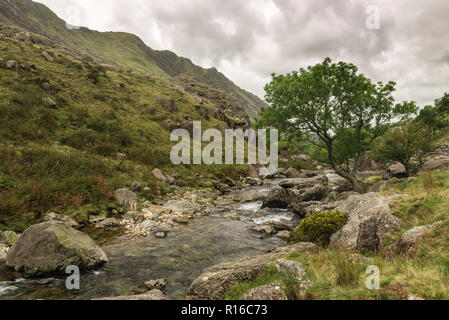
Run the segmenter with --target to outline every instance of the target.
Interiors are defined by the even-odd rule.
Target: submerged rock
[[[65,274],[66,267],[73,265],[78,267],[81,270],[90,270],[100,267],[108,261],[107,256],[99,246],[87,235],[71,228],[65,223],[52,221],[30,226],[20,237],[8,253],[6,261],[7,266],[13,268],[27,277],[35,277],[56,274]]]

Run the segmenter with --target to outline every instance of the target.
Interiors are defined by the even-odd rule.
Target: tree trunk
[[[363,194],[365,191],[361,184],[357,179],[355,176],[353,176],[345,171],[343,170],[341,170],[337,167],[334,168],[334,169],[337,174],[351,182],[353,190],[356,192]]]
[[[365,191],[355,176],[356,171],[355,173],[351,174],[340,168],[336,165],[335,160],[333,155],[333,151],[332,142],[328,142],[326,145],[327,147],[328,155],[330,163],[332,167],[336,173],[337,174],[351,182],[353,190],[356,192],[363,194]]]

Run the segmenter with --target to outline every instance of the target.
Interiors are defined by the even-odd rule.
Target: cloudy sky
[[[123,31],[137,34],[153,49],[169,49],[203,67],[215,66],[238,85],[262,97],[264,93],[263,87],[270,79],[270,73],[285,73],[320,62],[328,56],[334,59],[355,63],[363,73],[377,81],[395,80],[398,84],[397,100],[415,100],[421,105],[429,104],[449,90],[449,1],[444,0],[227,0],[40,0],[70,24],[86,26],[99,31]]]

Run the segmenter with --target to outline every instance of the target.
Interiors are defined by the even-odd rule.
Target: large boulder
[[[108,261],[106,254],[103,251],[89,236],[74,229],[62,222],[56,222],[52,221],[30,226],[20,237],[8,253],[6,261],[7,266],[15,269],[15,271],[20,272],[26,277],[36,277],[54,274],[65,274],[66,267],[73,265],[78,267],[81,270],[90,270],[100,267]]]
[[[371,251],[376,251],[381,248],[382,242],[386,236],[390,235],[400,230],[402,225],[401,221],[396,217],[391,214],[389,203],[396,196],[383,196],[376,193],[366,193],[368,194],[354,195],[343,201],[335,203],[336,207],[333,210],[344,212],[349,214],[349,220],[345,226],[331,237],[330,247],[333,248],[348,250]]]
[[[318,184],[314,186],[314,187],[306,189],[304,193],[302,194],[301,199],[301,200],[306,202],[311,201],[320,201],[326,197],[328,193],[328,188],[320,184]]]
[[[387,172],[388,177],[395,178],[402,178],[407,177],[407,174],[406,169],[404,165],[398,162],[388,167]]]
[[[265,269],[274,260],[293,252],[314,253],[318,252],[319,248],[315,244],[309,243],[298,243],[296,244],[279,248],[270,253],[246,258],[232,262],[224,263],[208,268],[196,279],[192,283],[188,291],[188,298],[195,300],[218,300],[223,299],[225,293],[234,286],[237,282],[251,281],[257,278]]]
[[[279,208],[284,209],[288,208],[290,204],[292,201],[294,195],[288,190],[281,188],[276,188],[272,190],[271,190],[267,197],[264,201],[262,207],[262,209],[267,208]]]
[[[439,223],[435,223],[435,224],[423,226],[419,226],[407,231],[394,243],[383,250],[384,255],[390,258],[397,256],[411,257],[415,254],[420,243],[424,236],[433,230]]]
[[[115,198],[119,201],[120,205],[124,206],[126,208],[131,211],[137,211],[139,206],[139,200],[137,194],[127,189],[117,189],[114,194]]]

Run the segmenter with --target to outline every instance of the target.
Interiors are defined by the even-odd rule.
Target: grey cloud
[[[263,87],[273,72],[284,73],[322,61],[327,56],[337,60],[343,60],[357,64],[361,71],[375,80],[384,81],[393,80],[398,83],[397,99],[415,100],[421,104],[430,103],[449,89],[449,18],[449,2],[445,0],[434,0],[425,2],[421,0],[257,0],[167,0],[163,1],[133,0],[98,0],[94,2],[79,0],[40,0],[48,5],[64,18],[64,8],[68,3],[87,10],[95,6],[104,6],[104,11],[95,10],[81,20],[93,29],[135,32],[150,46],[156,49],[168,49],[192,59],[195,63],[208,67],[215,66],[242,87],[263,96]],[[367,30],[365,23],[367,16],[366,9],[368,5],[376,5],[380,8],[381,30]]]

